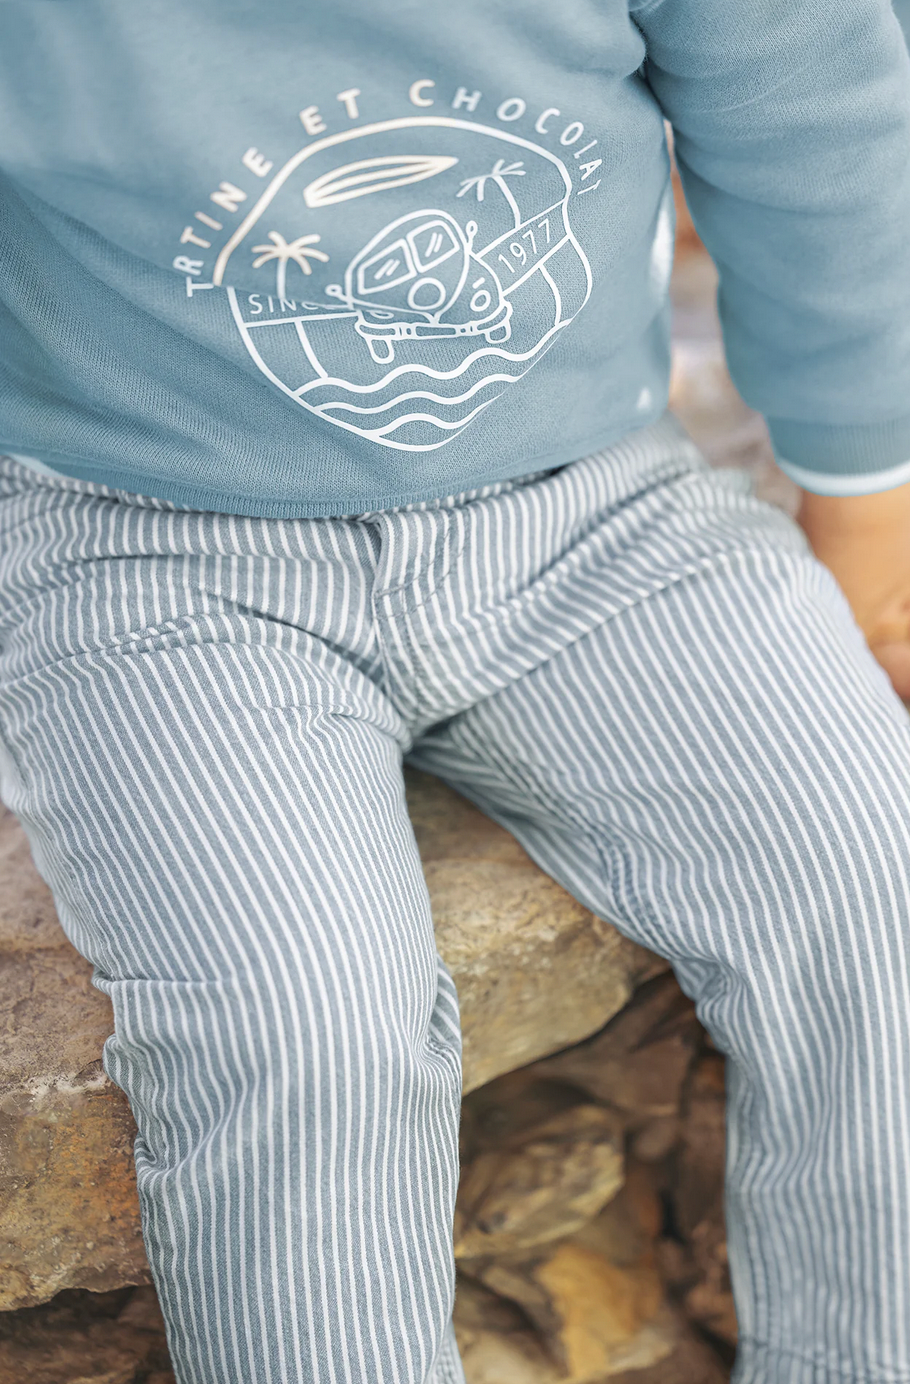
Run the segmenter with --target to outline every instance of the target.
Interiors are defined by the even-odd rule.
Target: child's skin
[[[851,497],[835,497],[803,492],[798,518],[816,555],[835,575],[874,654],[902,698],[910,699],[910,483],[882,493]]]

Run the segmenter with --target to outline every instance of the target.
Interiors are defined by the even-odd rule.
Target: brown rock
[[[653,1366],[626,1372],[613,1376],[610,1384],[729,1384],[729,1370],[711,1348],[701,1341],[680,1322],[677,1337],[670,1355]]]
[[[722,1212],[720,1207],[721,1213],[717,1218],[700,1223],[693,1236],[691,1247],[698,1280],[685,1296],[684,1305],[688,1318],[711,1333],[716,1338],[732,1345],[736,1344],[738,1333],[737,1319],[731,1287]]]
[[[585,1245],[618,1268],[652,1268],[655,1263],[655,1244],[660,1231],[663,1215],[661,1203],[644,1165],[632,1163],[627,1165],[624,1185],[617,1195],[609,1201],[600,1213],[572,1236],[573,1243]]]
[[[98,1072],[91,1069],[68,1082],[60,1079],[44,1088],[11,1090],[0,1098],[0,1256],[0,1305],[6,1308],[42,1301],[74,1283],[99,1291],[127,1283],[148,1282],[148,1271],[140,1233],[132,1157],[133,1124],[124,1099]]]
[[[703,1036],[692,1005],[671,975],[662,975],[639,987],[633,999],[599,1034],[535,1065],[535,1071],[546,1078],[568,1080],[596,1099],[626,1113],[635,1123],[674,1118],[678,1112],[683,1083]]]
[[[65,939],[57,921],[50,893],[34,869],[25,837],[12,815],[5,812],[0,820],[0,979],[4,1000],[0,1022],[0,1309],[44,1301],[64,1287],[76,1285],[102,1290],[149,1279],[140,1233],[132,1161],[134,1126],[125,1101],[101,1070],[99,1051],[111,1028],[109,1001],[90,985],[90,969]]]
[[[457,982],[464,1034],[464,1083],[466,1092],[587,1036],[620,1010],[643,977],[666,969],[666,964],[634,945],[582,906],[539,870],[515,840],[461,797],[426,774],[408,774],[408,803],[431,897],[439,947]]]
[[[705,1052],[694,1069],[686,1094],[682,1140],[677,1166],[675,1197],[676,1218],[685,1246],[675,1269],[688,1317],[720,1339],[735,1344],[738,1333],[727,1258],[723,1202],[723,1181],[725,1146],[725,1094],[723,1058],[715,1052]]]
[[[608,1112],[591,1105],[577,1105],[527,1132],[520,1146],[482,1152],[463,1170],[455,1221],[455,1257],[475,1258],[512,1253],[564,1236],[581,1227],[617,1193],[623,1182],[622,1134]]]
[[[684,1234],[689,1237],[695,1228],[716,1206],[718,1191],[723,1179],[725,1162],[725,1066],[723,1057],[714,1051],[705,1051],[695,1067],[687,1088],[683,1118],[681,1151],[678,1162],[676,1203],[678,1219]]]
[[[47,1306],[11,1314],[0,1314],[0,1384],[132,1384],[140,1378],[149,1384],[148,1371],[162,1384],[174,1384],[173,1374],[169,1373],[163,1323],[153,1291],[149,1287],[104,1294],[66,1293]]]
[[[13,816],[0,810],[0,972],[4,998],[0,1030],[0,1310],[44,1301],[66,1286],[100,1289],[147,1280],[129,1148],[133,1128],[126,1101],[100,1070],[100,1050],[112,1027],[109,1001],[91,987],[89,966],[73,950],[58,927],[50,894],[33,867],[25,838]],[[597,1029],[623,1005],[640,978],[664,966],[589,913],[537,869],[513,839],[464,800],[426,775],[409,777],[409,802],[427,874],[440,947],[455,975],[461,997],[467,1090]]]
[[[551,1081],[537,1075],[534,1066],[508,1073],[469,1093],[463,1100],[461,1123],[462,1164],[466,1165],[482,1150],[519,1147],[532,1128],[584,1102],[586,1097],[579,1090],[561,1082]]]
[[[657,1162],[667,1157],[678,1143],[681,1136],[681,1122],[676,1115],[653,1118],[647,1121],[636,1130],[632,1142],[632,1151],[637,1159],[647,1162]]]
[[[0,1090],[31,1080],[41,1085],[63,1076],[70,1077],[98,1062],[102,1044],[111,1031],[110,1002],[90,985],[90,968],[68,943],[59,926],[50,891],[35,870],[25,835],[12,814],[0,807],[0,971],[2,975],[3,1005],[0,1009]]]
[[[455,1330],[468,1384],[557,1384],[559,1373],[525,1318],[516,1307],[469,1278],[460,1277],[456,1289],[454,1320]]]
[[[654,1244],[661,1227],[662,1209],[651,1171],[645,1165],[632,1163],[628,1167],[624,1185],[595,1218],[562,1242],[528,1253],[476,1264],[473,1269],[488,1287],[518,1303],[563,1379],[599,1381],[631,1369],[643,1369],[669,1357],[686,1333],[664,1301],[662,1284],[655,1266]],[[522,1384],[522,1375],[514,1374],[515,1384]]]
[[[663,1289],[657,1273],[651,1268],[620,1269],[586,1245],[569,1239],[556,1245],[547,1255],[522,1262],[504,1260],[491,1263],[482,1269],[483,1282],[496,1292],[516,1302],[532,1322],[568,1384],[590,1384],[620,1372],[654,1364],[670,1355],[676,1336],[673,1320],[663,1303]]]

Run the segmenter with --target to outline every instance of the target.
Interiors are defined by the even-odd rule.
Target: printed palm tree
[[[270,260],[277,260],[276,293],[279,298],[286,298],[286,279],[288,262],[293,261],[305,275],[309,276],[312,272],[309,260],[315,259],[325,263],[330,259],[329,255],[323,251],[310,248],[322,239],[319,234],[304,235],[288,243],[279,232],[271,231],[267,233],[272,245],[256,245],[252,252],[260,256],[253,263],[253,269],[258,268]]]
[[[509,177],[526,176],[522,161],[507,164],[500,157],[489,173],[470,178],[462,182],[457,197],[461,197],[473,189],[478,202],[483,202],[487,183],[491,181],[497,186],[512,210],[515,227],[519,226],[522,220],[521,213],[506,181]]]

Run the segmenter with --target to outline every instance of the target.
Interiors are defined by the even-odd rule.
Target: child
[[[663,118],[669,118],[697,226],[719,265],[728,357],[746,399],[765,412],[782,464],[806,491],[804,524],[900,690],[910,690],[910,70],[889,0],[542,0],[427,3],[32,0],[0,11],[3,318],[0,701],[4,798],[23,820],[66,929],[116,1010],[105,1065],[132,1101],[145,1235],[180,1384],[438,1384],[463,1378],[450,1328],[460,1062],[456,994],[435,950],[426,891],[402,796],[402,757],[441,776],[511,830],[542,867],[597,913],[669,959],[729,1065],[728,1237],[741,1331],[738,1384],[908,1384],[910,1373],[910,726],[834,582],[789,519],[752,499],[739,475],[710,472],[665,410],[672,222]]]

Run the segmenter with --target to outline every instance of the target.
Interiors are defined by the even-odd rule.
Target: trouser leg
[[[777,547],[770,516],[766,543],[754,508],[744,545],[629,606],[519,680],[428,734],[413,753],[417,764],[446,778],[512,831],[547,872],[630,936],[668,957],[729,1064],[727,1211],[732,1272],[741,1332],[737,1384],[895,1383],[910,1380],[910,726],[907,715],[869,655],[831,578],[807,556]]]
[[[117,1030],[105,1048],[106,1070],[127,1093],[138,1125],[136,1162],[145,1238],[180,1384],[449,1384],[461,1377],[449,1330],[454,1278],[449,1234],[457,1177],[459,1038],[455,991],[436,954],[426,889],[403,798],[399,756],[406,738],[395,711],[377,688],[316,641],[234,614],[162,622],[117,644],[93,649],[81,627],[69,652],[28,668],[28,642],[14,632],[0,690],[5,797],[26,825],[39,866],[54,891],[62,923],[113,1002]],[[60,605],[37,623],[59,629]],[[63,585],[44,602],[67,602],[72,593]]]

